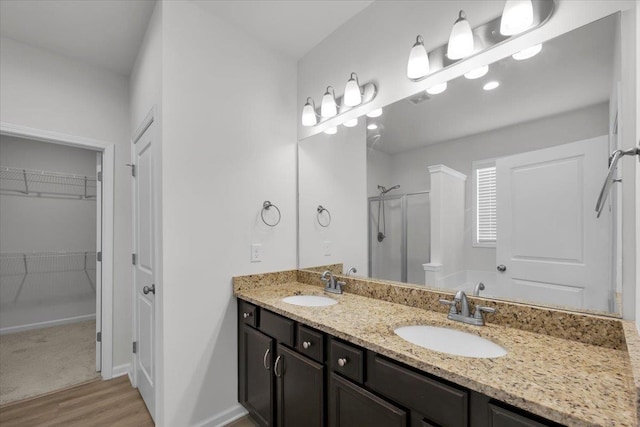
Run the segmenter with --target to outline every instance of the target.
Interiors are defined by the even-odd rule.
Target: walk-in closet
[[[100,241],[100,225],[101,187],[99,177],[101,153],[86,149],[2,135],[0,139],[0,405],[56,390],[99,377],[100,360],[96,358],[96,313],[100,303],[100,271],[96,256]]]

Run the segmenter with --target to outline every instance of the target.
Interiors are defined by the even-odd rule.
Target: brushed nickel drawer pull
[[[269,370],[270,368],[270,367],[267,363],[267,358],[270,352],[270,350],[268,347],[263,357],[263,365],[266,370]]]
[[[345,358],[339,358],[337,362],[340,367],[344,367],[347,363],[347,359]]]
[[[278,355],[275,362],[274,367],[274,372],[276,376],[277,377],[281,377],[281,374],[278,373],[278,366],[281,359],[281,355]]]
[[[304,343],[303,341],[303,345],[302,343],[304,349],[307,349],[312,346],[311,342],[307,341],[306,341]]]
[[[252,316],[254,314],[251,312],[244,312],[243,314],[243,318],[246,319]]]

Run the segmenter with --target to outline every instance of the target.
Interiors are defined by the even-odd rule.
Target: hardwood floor
[[[154,424],[137,389],[131,387],[127,375],[119,378],[107,381],[98,380],[36,398],[0,406],[0,426],[5,427],[25,427],[48,426],[83,427],[113,426],[126,427],[152,427]]]

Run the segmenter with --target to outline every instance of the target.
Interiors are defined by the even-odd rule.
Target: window
[[[495,161],[474,164],[474,246],[484,246],[495,247],[496,241],[496,170]]]

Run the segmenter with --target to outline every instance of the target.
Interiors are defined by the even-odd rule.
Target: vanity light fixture
[[[485,65],[480,67],[479,67],[468,72],[468,73],[464,74],[464,77],[471,80],[480,78],[487,74],[489,70],[489,65]]]
[[[516,60],[525,60],[533,57],[538,54],[541,50],[542,48],[542,44],[539,44],[532,46],[523,50],[512,55],[512,58]]]
[[[377,108],[379,109],[375,109],[366,114],[367,117],[373,118],[380,117],[382,114],[382,108]]]
[[[353,118],[355,119],[348,120],[344,122],[344,126],[349,128],[357,126],[358,122],[358,118]]]
[[[447,57],[450,59],[455,60],[464,58],[470,55],[474,52],[474,39],[470,24],[467,20],[464,11],[460,10],[459,15],[452,28],[449,39],[447,53]]]
[[[302,115],[302,126],[313,126],[317,124],[318,120],[314,100],[310,97],[308,97],[306,102],[303,108]]]
[[[367,129],[370,130],[376,130],[378,128],[377,124],[373,123],[372,123],[368,125],[367,124]]]
[[[443,92],[447,89],[447,82],[443,82],[443,83],[438,84],[426,89],[426,92],[431,95],[434,95],[439,94]]]
[[[500,86],[500,83],[497,81],[488,81],[483,87],[484,90],[486,91],[490,91],[495,89]]]
[[[362,103],[362,94],[357,75],[355,72],[352,72],[348,81],[345,87],[344,96],[344,105],[350,107],[354,107]]]
[[[411,79],[417,79],[426,76],[429,72],[430,67],[428,54],[424,46],[424,41],[421,35],[417,35],[415,43],[411,49],[407,66],[407,76]]]
[[[322,99],[321,108],[321,116],[325,118],[336,116],[338,112],[337,107],[335,96],[335,92],[332,86],[328,86],[326,91]]]
[[[502,15],[501,14],[500,32],[502,35],[509,36],[518,34],[528,29],[532,26],[534,18],[533,9],[533,5],[531,0],[506,0]]]
[[[329,135],[333,135],[337,133],[337,127],[330,127],[324,131],[324,133]]]

